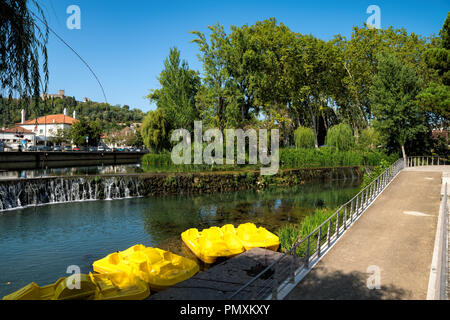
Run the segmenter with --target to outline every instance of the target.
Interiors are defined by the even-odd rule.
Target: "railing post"
[[[352,224],[353,220],[353,214],[354,210],[353,212],[354,199],[352,199],[350,206],[350,221]]]
[[[344,209],[344,223],[343,221],[344,226],[344,230],[348,229],[347,228],[347,207],[345,204]]]
[[[370,201],[369,195],[370,183],[366,190],[365,203],[366,208],[367,206]]]
[[[336,240],[339,236],[339,211],[337,211],[336,216]]]
[[[359,209],[358,207],[359,203],[358,205],[359,196],[357,194],[355,204],[355,211],[357,217]]]
[[[330,241],[331,225],[331,220],[330,218],[328,223],[327,238],[327,242],[329,248],[330,246]]]
[[[307,240],[307,244],[306,253],[305,262],[306,268],[309,268],[309,261],[310,245],[310,236],[308,236]]]
[[[318,257],[320,257],[320,252],[321,254],[320,248],[321,250],[321,243],[320,245],[321,239],[321,226],[318,231],[318,238],[317,247]]]
[[[296,253],[297,249],[295,246],[293,249],[293,254],[291,266],[291,272],[290,283],[294,283],[295,278],[296,262]]]

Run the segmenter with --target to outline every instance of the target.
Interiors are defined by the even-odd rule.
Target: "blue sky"
[[[197,56],[198,52],[196,44],[190,43],[193,37],[188,31],[197,30],[207,33],[207,26],[217,23],[223,24],[228,32],[230,25],[240,26],[273,17],[288,26],[292,31],[308,34],[327,40],[339,33],[350,38],[353,25],[361,26],[371,14],[365,13],[369,5],[378,5],[381,10],[381,28],[392,26],[396,28],[404,27],[408,32],[414,32],[426,36],[438,33],[450,8],[450,1],[439,0],[419,1],[327,1],[280,0],[178,1],[136,0],[132,1],[100,0],[38,0],[45,12],[49,25],[87,61],[102,82],[109,104],[127,105],[147,111],[155,108],[144,97],[150,89],[159,87],[157,77],[162,70],[164,58],[168,55],[170,48],[175,46],[181,50],[182,58],[188,61],[190,68],[202,71]],[[53,93],[60,89],[65,89],[66,95],[73,96],[78,100],[87,97],[94,101],[104,102],[103,94],[96,80],[82,62],[51,33],[48,45],[50,79],[48,92]],[[70,15],[65,10],[71,5],[78,5],[81,10],[81,29],[69,30],[65,24]]]

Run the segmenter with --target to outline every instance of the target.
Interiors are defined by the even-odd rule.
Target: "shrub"
[[[374,149],[378,147],[381,143],[381,138],[379,132],[377,131],[372,127],[368,127],[368,128],[362,130],[358,140],[358,147],[361,149]]]
[[[289,224],[279,228],[275,232],[280,239],[280,247],[282,252],[286,252],[290,250],[294,244],[303,239],[318,227],[336,211],[335,209],[324,208],[326,209],[316,209],[313,213],[308,215],[301,221],[299,225]],[[313,253],[317,245],[317,236],[313,236],[310,241],[310,254]],[[296,250],[298,255],[304,257],[306,253],[306,241]],[[326,239],[328,224],[325,224],[321,229],[321,240]],[[332,217],[332,225],[336,224],[336,219]]]
[[[301,126],[296,129],[294,133],[294,137],[296,148],[313,148],[315,145],[315,138],[313,130],[309,128]]]
[[[159,108],[153,111],[149,111],[145,118],[144,118],[141,130],[143,141],[146,147],[153,151],[158,153],[169,149],[171,145],[169,134],[170,130],[170,124],[167,116],[164,110]]]
[[[350,150],[354,147],[355,143],[355,139],[351,128],[348,124],[342,123],[330,128],[327,133],[326,138],[326,145],[329,147],[335,148],[339,151],[346,151]]]

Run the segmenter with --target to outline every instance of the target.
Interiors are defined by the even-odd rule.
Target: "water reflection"
[[[355,180],[346,182],[340,181],[323,184],[308,184],[287,188],[275,188],[262,191],[250,191],[192,196],[183,195],[159,197],[148,203],[142,211],[142,216],[146,230],[159,245],[162,249],[169,249],[175,252],[182,253],[179,238],[180,233],[189,228],[195,227],[199,229],[207,228],[211,226],[219,226],[229,223],[236,225],[247,222],[252,222],[273,231],[283,225],[290,223],[297,223],[317,208],[335,208],[349,200],[358,192],[360,181]]]
[[[71,176],[86,175],[109,174],[141,173],[143,171],[140,164],[123,164],[119,165],[110,165],[88,166],[57,168],[29,169],[31,170],[18,170],[0,171],[0,179],[15,179],[38,178],[54,176]]]
[[[287,188],[278,188],[261,191],[243,191],[227,193],[191,196],[185,195],[104,201],[92,201],[58,204],[6,212],[0,216],[0,251],[2,255],[0,262],[0,297],[34,281],[41,285],[52,283],[60,277],[67,276],[66,272],[68,265],[79,265],[83,274],[92,271],[92,263],[112,252],[125,249],[137,243],[158,247],[189,257],[195,258],[181,242],[180,233],[189,228],[194,227],[201,229],[216,225],[220,226],[229,223],[236,225],[246,222],[252,222],[265,227],[272,231],[285,224],[299,222],[304,216],[318,207],[336,207],[350,199],[358,191],[359,181],[308,184]]]

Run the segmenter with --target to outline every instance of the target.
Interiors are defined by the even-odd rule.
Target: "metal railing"
[[[270,299],[277,300],[289,287],[293,287],[320,259],[334,244],[343,234],[359,217],[393,179],[405,166],[405,160],[399,159],[379,176],[369,184],[350,200],[342,206],[326,220],[307,236],[293,245],[291,249],[269,265],[263,270],[229,296],[229,299],[236,299],[240,300],[251,299]],[[409,163],[408,158],[406,163]]]
[[[414,156],[412,157],[407,157],[407,167],[429,166],[440,165],[448,165],[450,162],[447,158],[436,156]]]

